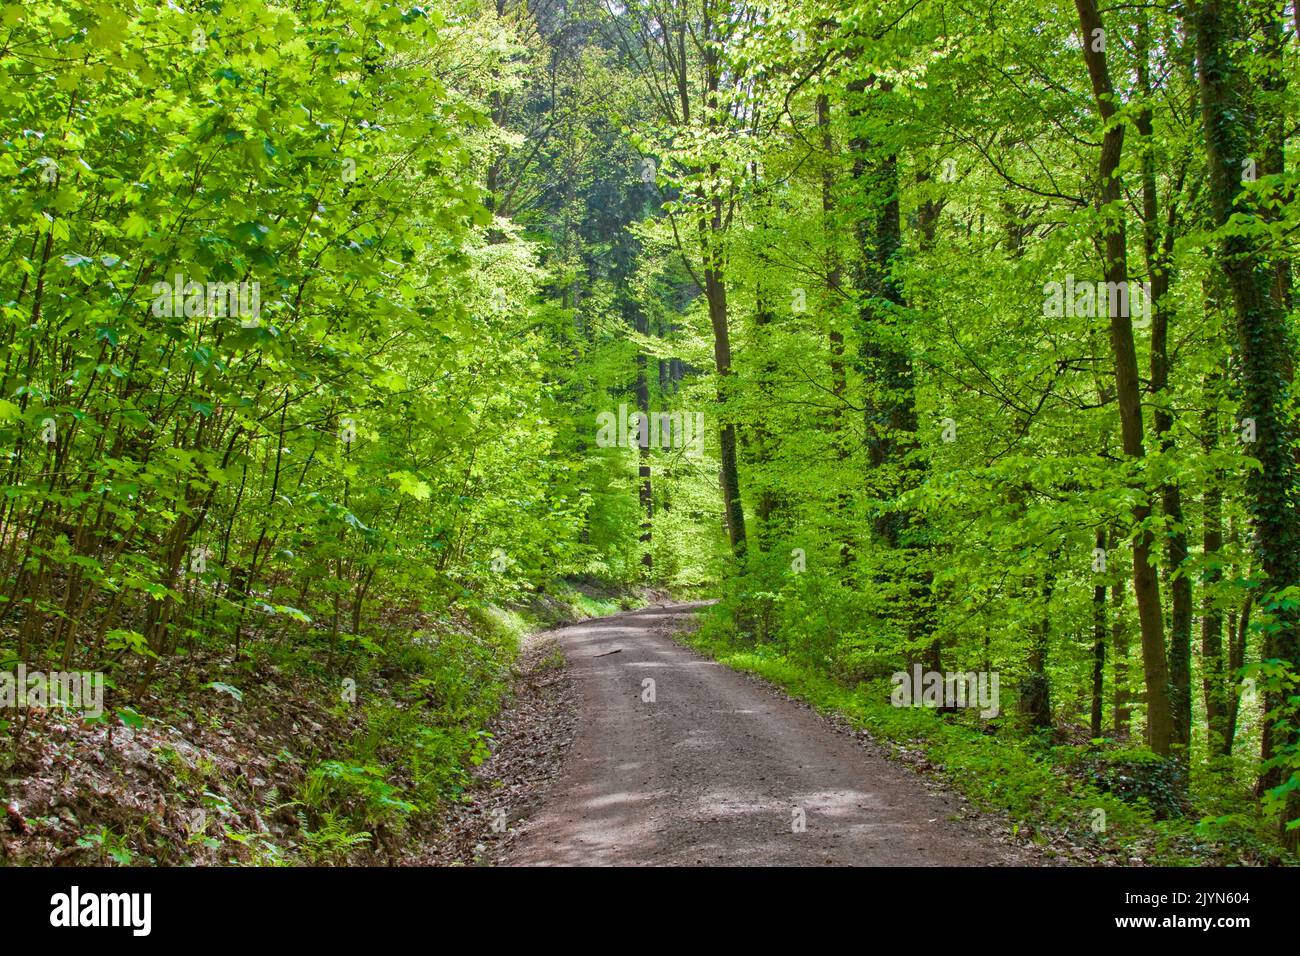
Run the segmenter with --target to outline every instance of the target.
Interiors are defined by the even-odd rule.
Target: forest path
[[[1027,862],[1015,848],[958,816],[962,809],[957,799],[928,792],[924,779],[883,757],[872,744],[845,731],[763,682],[716,663],[673,641],[669,635],[689,624],[700,603],[651,607],[572,625],[553,633],[568,660],[579,703],[577,735],[550,794],[499,862],[508,865],[986,865]],[[803,811],[807,829],[795,833],[796,807]],[[645,679],[653,680],[654,702],[647,702]]]

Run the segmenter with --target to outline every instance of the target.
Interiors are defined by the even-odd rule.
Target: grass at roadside
[[[1072,862],[1129,865],[1220,865],[1281,863],[1267,821],[1261,820],[1248,799],[1206,781],[1190,807],[1181,807],[1178,815],[1166,815],[1161,796],[1168,787],[1156,766],[1143,762],[1139,752],[1098,745],[1068,745],[992,732],[975,724],[957,722],[932,709],[891,707],[886,681],[846,686],[772,647],[733,645],[724,628],[706,622],[704,628],[678,638],[727,666],[762,677],[823,713],[837,715],[891,748],[894,754],[942,777],[980,808],[1006,813],[1016,837],[1047,845]]]

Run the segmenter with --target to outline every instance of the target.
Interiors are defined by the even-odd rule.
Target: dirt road
[[[556,633],[577,689],[578,723],[575,741],[547,798],[499,862],[509,865],[986,865],[1032,862],[991,832],[964,818],[959,800],[930,793],[922,779],[760,681],[721,666],[674,642],[668,635],[687,624],[698,604],[648,608],[571,626]]]

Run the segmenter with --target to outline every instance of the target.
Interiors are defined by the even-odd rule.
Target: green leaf
[[[213,681],[203,686],[233,697],[237,701],[242,702],[243,698],[243,692],[232,685],[221,682]]]
[[[115,713],[124,725],[131,728],[136,729],[144,726],[148,720],[148,718],[140,714],[131,707],[124,707],[115,709]]]

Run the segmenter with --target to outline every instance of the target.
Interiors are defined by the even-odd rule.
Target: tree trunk
[[[1171,282],[1172,251],[1175,232],[1174,203],[1171,195],[1166,228],[1161,230],[1154,149],[1147,31],[1145,22],[1139,27],[1138,58],[1138,81],[1144,104],[1135,121],[1141,140],[1142,207],[1144,251],[1150,282],[1150,296],[1147,304],[1151,320],[1150,390],[1154,407],[1153,420],[1156,449],[1163,454],[1172,451],[1174,419],[1168,394],[1169,364],[1167,341],[1170,312],[1167,296]],[[1191,737],[1191,637],[1193,602],[1192,583],[1185,567],[1189,554],[1180,487],[1171,476],[1160,487],[1161,505],[1167,525],[1165,533],[1167,581],[1171,594],[1168,657],[1173,748],[1176,755],[1186,763]],[[1174,192],[1182,179],[1178,176]]]
[[[1095,0],[1076,0],[1081,30],[1083,53],[1098,109],[1105,128],[1098,171],[1099,191],[1098,208],[1104,219],[1105,264],[1104,279],[1111,287],[1128,288],[1126,236],[1123,209],[1123,186],[1119,171],[1125,128],[1116,115],[1118,104],[1107,66],[1104,44],[1096,41],[1105,34]],[[1144,501],[1133,507],[1135,536],[1133,541],[1134,591],[1138,609],[1148,716],[1147,743],[1156,754],[1169,754],[1173,736],[1173,719],[1158,576],[1151,564],[1152,532],[1143,527],[1150,515],[1150,505]],[[1131,319],[1126,308],[1111,308],[1109,321],[1124,453],[1135,460],[1144,457],[1143,425],[1139,379]]]
[[[1050,605],[1055,583],[1054,563],[1058,552],[1053,551],[1048,560],[1048,565],[1043,574],[1040,593],[1042,605],[1039,621],[1033,629],[1028,663],[1029,673],[1021,689],[1020,710],[1031,728],[1041,730],[1049,729],[1052,725],[1051,696],[1051,684],[1046,672],[1050,635]]]
[[[653,538],[653,489],[651,475],[650,450],[647,442],[639,450],[639,499],[642,512],[641,533],[639,539],[642,549],[641,564],[649,571],[653,566],[652,544]],[[647,374],[647,355],[639,351],[636,358],[637,372],[635,387],[637,406],[649,428],[650,422],[649,384]],[[635,326],[638,333],[649,334],[648,319],[642,309],[636,309]]]
[[[1094,626],[1092,685],[1090,723],[1090,732],[1093,739],[1102,738],[1103,730],[1104,704],[1104,679],[1107,632],[1107,589],[1104,581],[1100,581],[1093,587],[1093,602]],[[1106,530],[1102,528],[1097,530],[1096,547],[1105,551],[1107,544]]]
[[[1213,587],[1223,579],[1219,563],[1223,542],[1222,507],[1223,493],[1221,472],[1217,469],[1208,476],[1203,496],[1203,547],[1205,592],[1201,600],[1202,609],[1201,632],[1202,680],[1206,714],[1208,755],[1212,758],[1229,754],[1231,736],[1228,730],[1230,679],[1222,644],[1223,616]],[[1220,374],[1206,375],[1203,392],[1205,407],[1202,417],[1202,449],[1208,455],[1214,452],[1219,442],[1216,411]]]
[[[894,261],[902,246],[897,157],[864,138],[856,138],[851,145],[854,154],[853,177],[866,211],[855,226],[860,252],[857,278],[861,339],[860,358],[869,393],[864,404],[869,467],[879,475],[887,467],[896,471],[885,477],[890,498],[920,485],[925,467],[913,453],[917,442],[914,372],[910,355],[897,340],[898,307],[904,304],[902,292],[893,276]],[[941,649],[937,641],[926,641],[933,634],[935,617],[931,586],[932,576],[926,564],[924,523],[908,509],[887,507],[878,513],[872,524],[877,537],[892,552],[901,552],[902,566],[897,579],[906,596],[897,607],[909,645],[926,648],[923,663],[929,670],[941,670]],[[850,93],[865,95],[867,83],[853,84]],[[854,117],[862,117],[865,108],[860,99],[855,105]],[[891,86],[881,82],[880,93],[888,96]]]
[[[1218,258],[1233,296],[1237,331],[1236,361],[1243,394],[1241,418],[1254,420],[1255,441],[1246,451],[1261,464],[1247,477],[1247,506],[1252,522],[1255,552],[1266,579],[1266,595],[1300,584],[1300,514],[1290,497],[1296,481],[1295,436],[1286,412],[1289,404],[1290,345],[1285,326],[1285,315],[1274,292],[1276,273],[1254,232],[1236,227],[1221,239]],[[1242,107],[1246,81],[1233,60],[1235,46],[1243,35],[1241,13],[1236,0],[1204,0],[1188,14],[1196,37],[1200,100],[1210,186],[1210,198],[1216,226],[1223,228],[1234,213],[1250,215],[1249,202],[1238,203],[1242,190],[1242,172],[1251,156],[1251,133]],[[1298,738],[1291,721],[1267,718],[1263,735],[1265,760],[1259,789],[1277,787],[1284,782],[1282,761],[1293,757]],[[1300,662],[1300,623],[1293,608],[1264,598],[1274,623],[1266,639],[1265,657],[1280,659],[1294,667]],[[1291,849],[1300,848],[1300,829],[1286,830],[1285,822],[1300,816],[1300,791],[1289,792],[1281,822],[1283,842]],[[1276,689],[1266,692],[1266,712],[1272,713],[1282,702]]]
[[[1127,736],[1131,729],[1131,700],[1129,692],[1129,636],[1124,616],[1125,604],[1124,582],[1120,580],[1111,585],[1111,636],[1113,664],[1113,729],[1117,737]]]

